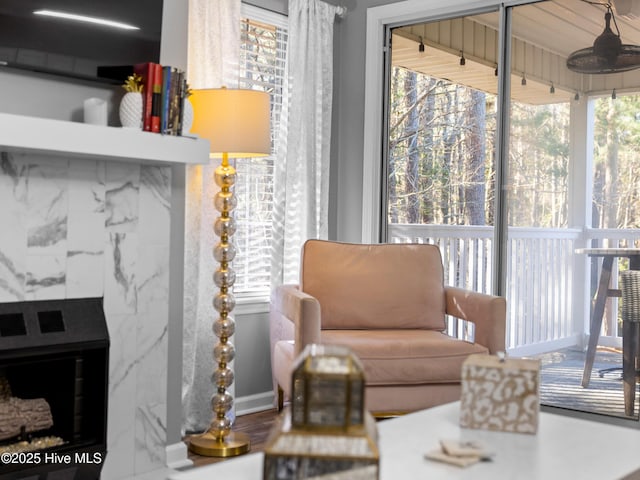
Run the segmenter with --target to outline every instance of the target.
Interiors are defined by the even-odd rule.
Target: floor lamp
[[[271,152],[270,127],[270,101],[268,93],[251,90],[219,88],[195,90],[190,98],[194,108],[194,119],[191,131],[210,141],[210,157],[222,159],[214,174],[216,184],[221,188],[214,198],[214,205],[219,214],[213,227],[220,240],[212,252],[219,265],[212,278],[218,290],[213,299],[213,305],[219,316],[212,325],[218,341],[213,350],[213,355],[217,365],[212,377],[215,389],[211,402],[214,417],[208,430],[202,434],[192,437],[188,449],[199,455],[219,457],[227,457],[244,454],[250,450],[250,438],[245,434],[232,431],[231,422],[227,415],[233,404],[233,396],[227,391],[233,382],[233,372],[229,365],[235,356],[235,347],[230,341],[235,329],[235,322],[230,314],[236,304],[232,290],[236,275],[231,266],[236,252],[231,238],[236,228],[232,212],[237,203],[233,190],[237,171],[229,162],[229,158],[265,156]]]

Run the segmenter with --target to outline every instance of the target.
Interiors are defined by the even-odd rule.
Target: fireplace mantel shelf
[[[168,136],[126,128],[99,126],[75,122],[0,113],[0,150],[15,152],[26,152],[50,154],[57,156],[80,157],[89,159],[135,163],[170,164],[204,164],[209,162],[209,142],[200,138]]]

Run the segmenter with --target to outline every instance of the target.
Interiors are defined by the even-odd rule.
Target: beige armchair
[[[351,244],[309,239],[302,248],[300,285],[284,285],[274,289],[271,299],[270,324],[271,355],[274,389],[278,394],[279,409],[291,391],[291,364],[307,344],[316,343],[348,346],[361,360],[365,370],[367,409],[377,415],[392,415],[426,408],[459,399],[462,362],[471,353],[495,353],[504,349],[506,306],[505,298],[444,286],[441,254],[437,246],[422,244]],[[471,342],[449,337],[446,333],[445,314],[475,323],[475,340]]]

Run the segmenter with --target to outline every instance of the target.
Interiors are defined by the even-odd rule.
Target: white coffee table
[[[640,430],[541,412],[539,428],[537,435],[505,433],[459,428],[459,403],[455,402],[378,423],[380,457],[380,480],[454,480],[458,479],[479,480],[575,480],[640,479]],[[196,480],[225,479],[262,480],[263,453],[256,453],[171,475],[169,480]],[[437,448],[442,438],[480,441],[496,452],[492,462],[482,462],[463,469],[457,467],[425,460],[423,456],[425,452]]]

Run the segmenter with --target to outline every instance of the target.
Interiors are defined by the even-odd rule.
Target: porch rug
[[[624,408],[623,384],[620,370],[599,375],[599,370],[615,367],[620,367],[622,363],[622,354],[614,351],[597,351],[595,359],[589,386],[585,389],[581,385],[585,359],[585,352],[568,349],[538,356],[541,360],[541,376],[540,395],[542,404],[557,407],[615,416],[625,417]],[[636,408],[634,414],[638,416],[638,393],[636,393]]]

